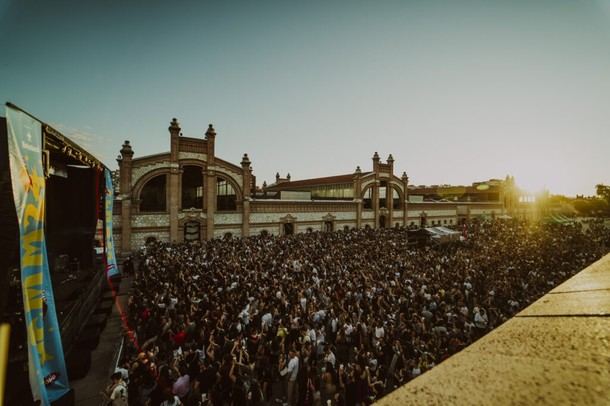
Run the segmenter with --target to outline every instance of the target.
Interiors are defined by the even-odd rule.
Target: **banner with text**
[[[56,313],[52,285],[49,271],[44,230],[45,218],[45,182],[42,164],[42,138],[41,123],[20,111],[7,107],[6,114],[8,133],[9,160],[13,193],[20,230],[20,248],[21,280],[28,345],[29,365],[29,377],[33,398],[45,406],[58,399],[69,391],[69,387],[60,333]]]
[[[106,168],[104,171],[105,179],[105,238],[106,260],[106,273],[107,277],[112,277],[119,274],[119,270],[117,264],[113,240],[113,224],[112,220],[113,210],[113,199],[114,201],[112,178],[110,170]]]

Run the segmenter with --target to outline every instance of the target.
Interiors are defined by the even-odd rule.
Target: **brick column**
[[[242,171],[242,194],[243,198],[242,205],[242,237],[246,237],[249,236],[250,203],[251,195],[251,163],[246,152],[243,156],[241,163]]]
[[[118,196],[121,201],[121,253],[124,254],[131,252],[131,204],[133,196],[132,195],[131,183],[132,177],[132,163],[133,151],[128,140],[125,140],[120,151],[121,155],[117,161],[119,165],[120,177],[119,196]]]
[[[374,212],[374,223],[373,228],[379,228],[379,174],[380,170],[379,167],[380,159],[378,153],[379,152],[375,152],[372,158],[373,164],[374,182],[372,186],[372,205]]]
[[[394,190],[389,180],[386,187],[386,206],[388,210],[389,221],[387,227],[391,229],[394,225],[393,216],[393,192]]]
[[[178,242],[178,214],[181,203],[180,186],[179,150],[180,138],[180,133],[181,129],[176,118],[173,118],[168,129],[170,133],[170,172],[168,182],[168,198],[167,200],[169,216],[170,230],[169,241],[173,243]]]
[[[408,225],[408,185],[409,179],[405,171],[402,175],[403,187],[404,191],[403,196],[404,201],[403,202],[403,225],[406,226]]]
[[[356,209],[356,228],[361,228],[362,218],[362,202],[361,179],[361,170],[359,166],[357,166],[354,176],[353,185],[354,200],[357,202]]]
[[[374,213],[374,224],[373,228],[378,228],[379,226],[379,181],[375,180],[373,185],[372,186],[372,202]]]

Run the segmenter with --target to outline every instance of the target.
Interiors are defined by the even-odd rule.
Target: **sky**
[[[169,151],[169,122],[176,116],[185,136],[203,137],[209,122],[217,130],[216,155],[238,165],[244,152],[249,154],[258,183],[275,181],[275,173],[291,174],[293,180],[353,172],[358,164],[364,172],[372,167],[371,158],[376,150],[384,161],[391,152],[397,176],[406,171],[412,184],[467,184],[485,179],[515,176],[517,184],[534,193],[545,187],[553,193],[594,195],[596,183],[610,184],[610,0],[416,1],[158,1],[146,0],[62,1],[0,0],[0,102],[13,102],[68,135],[113,168],[123,140],[130,140],[136,156]]]

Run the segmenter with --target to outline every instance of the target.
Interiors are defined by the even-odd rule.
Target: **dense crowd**
[[[315,232],[282,237],[268,236],[217,239],[199,244],[170,245],[165,243],[149,243],[140,255],[128,307],[135,343],[129,344],[120,373],[112,376],[128,389],[130,405],[251,405],[285,403],[293,405],[365,405],[430,369],[491,330],[561,282],[609,251],[608,233],[599,224],[541,225],[511,220],[469,224],[463,230],[465,241],[453,245],[415,248],[408,245],[407,229],[365,229],[327,233]]]

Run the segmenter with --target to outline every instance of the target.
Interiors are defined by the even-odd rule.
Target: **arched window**
[[[201,168],[194,166],[186,166],[183,168],[182,181],[182,209],[188,209],[192,208],[199,209],[203,209],[203,176]]]
[[[229,182],[219,176],[217,179],[217,211],[232,211],[236,210],[236,195],[235,191],[233,187]]]
[[[397,190],[393,188],[392,189],[392,206],[394,210],[399,210],[401,207],[400,196]]]
[[[147,182],[142,189],[140,193],[140,212],[162,212],[166,211],[166,175],[158,175]]]
[[[363,196],[363,208],[366,209],[371,209],[373,208],[372,203],[372,188],[368,188],[365,192]]]

